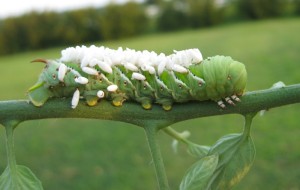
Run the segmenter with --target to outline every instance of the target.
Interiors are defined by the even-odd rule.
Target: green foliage
[[[132,36],[139,34],[143,32],[147,29],[148,23],[147,18],[141,5],[132,2],[128,2],[122,6],[113,4],[108,5],[103,11],[103,15],[101,17],[101,22],[102,26],[100,30],[103,35],[103,39],[117,39]]]
[[[41,183],[38,178],[34,175],[30,169],[24,166],[18,165],[16,165],[16,172],[12,173],[10,169],[8,166],[0,177],[0,189],[3,190],[42,190],[43,188]]]
[[[209,155],[211,156],[206,156],[202,158],[191,167],[187,172],[182,181],[180,185],[180,190],[200,190],[205,189],[209,180],[213,174],[218,164],[218,155]]]
[[[188,145],[187,152],[191,155],[198,158],[202,158],[202,157],[206,156],[210,148],[211,147],[196,144],[191,142],[188,142]]]
[[[200,27],[207,26],[211,26],[221,22],[222,17],[223,19],[222,12],[222,7],[216,5],[216,1],[214,0],[189,0],[188,3],[189,10],[188,15],[188,19],[191,26],[195,28]]]
[[[19,17],[4,19],[0,25],[0,54],[7,54],[27,50],[44,48],[56,46],[61,46],[78,44],[103,40],[122,38],[139,34],[145,31],[148,25],[148,19],[145,14],[144,9],[141,5],[133,2],[129,2],[123,5],[117,5],[113,4],[109,5],[105,8],[88,8],[60,13],[54,12],[47,12],[41,13],[35,12],[31,12]]]
[[[285,7],[289,1],[285,0],[263,0],[265,1],[257,0],[238,0],[238,5],[242,14],[243,14],[247,17],[253,19],[260,19],[264,18],[277,17],[282,15],[285,11]]]
[[[300,15],[300,0],[294,0],[295,2],[295,13],[298,15]]]
[[[56,40],[64,41],[63,44],[77,44],[99,40],[103,40],[103,35],[101,32],[102,27],[101,18],[102,15],[100,10],[93,8],[84,9],[80,10],[70,11],[58,16],[56,21],[59,25],[52,27],[54,34]]]
[[[8,54],[21,51],[59,46],[67,46],[106,40],[125,38],[147,33],[150,31],[170,31],[191,28],[207,27],[219,24],[248,19],[262,19],[283,16],[290,16],[299,15],[300,5],[299,0],[268,0],[264,1],[258,0],[228,0],[223,2],[216,0],[189,0],[185,1],[179,0],[171,1],[151,0],[141,4],[130,1],[124,4],[110,4],[105,7],[99,8],[89,8],[64,12],[60,13],[56,12],[34,12],[28,13],[19,17],[8,18],[0,21],[0,55]],[[149,18],[148,11],[149,6],[156,6],[159,14]]]
[[[185,28],[188,26],[188,20],[187,16],[183,10],[174,8],[174,6],[172,3],[168,3],[170,4],[165,5],[160,16],[159,16],[157,24],[158,30],[167,31],[176,30],[180,29]]]
[[[222,8],[217,6],[215,0],[190,0],[186,2],[176,1],[168,3],[162,6],[161,14],[158,18],[158,29],[164,31],[176,30],[189,27],[193,27],[194,28],[211,26],[221,22],[222,16]]]
[[[248,136],[237,134],[233,134],[231,135],[225,136],[218,141],[212,148],[209,153],[209,155],[215,154],[219,154],[219,160],[217,168],[212,176],[209,186],[212,189],[232,189],[233,186],[239,183],[242,178],[248,173],[252,164],[254,160],[255,154],[255,148],[252,140],[250,136]]]
[[[235,185],[248,173],[253,162],[255,155],[255,148],[252,140],[250,136],[250,129],[252,120],[255,114],[250,114],[245,117],[245,124],[243,133],[239,134],[233,134],[227,135],[218,140],[210,149],[206,156],[202,158],[198,161],[188,170],[183,179],[180,185],[180,190],[206,189],[219,190],[227,190],[231,189]]]

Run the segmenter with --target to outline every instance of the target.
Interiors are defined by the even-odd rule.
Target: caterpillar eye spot
[[[199,82],[198,85],[199,86],[201,87],[203,85],[202,82]]]
[[[163,86],[160,86],[160,90],[163,91]]]
[[[79,77],[76,75],[75,74],[74,79],[77,79]]]
[[[127,85],[127,81],[124,81],[124,85],[126,86]]]
[[[52,74],[52,78],[55,80],[56,79],[56,75],[54,74]]]
[[[231,80],[231,75],[228,75],[227,78],[227,80]]]
[[[181,90],[182,86],[180,83],[178,86]]]

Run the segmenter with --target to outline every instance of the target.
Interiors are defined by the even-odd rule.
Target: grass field
[[[65,190],[70,189],[75,190],[98,189],[113,190],[117,189],[126,190],[138,189],[149,190],[156,189],[156,180],[144,133],[142,129],[124,123],[96,120],[62,119],[49,119],[47,120],[29,121],[22,123],[15,133],[15,141],[17,162],[30,168],[43,183],[45,189]],[[229,55],[245,64],[248,71],[248,91],[269,88],[274,83],[280,80],[288,85],[298,83],[300,79],[300,18],[292,19],[270,20],[258,22],[243,23],[198,30],[192,30],[139,37],[131,39],[97,44],[112,47],[120,46],[138,49],[145,49],[168,53],[187,48],[200,48],[204,57],[220,54]],[[257,150],[256,159],[252,168],[249,173],[235,189],[248,190],[252,189],[293,190],[300,190],[300,150],[299,146],[300,132],[300,104],[270,110],[262,117],[257,116],[254,120],[252,134]],[[30,52],[0,57],[0,74],[1,78],[0,87],[0,100],[19,99],[26,99],[25,92],[36,80],[43,66],[42,64],[28,62],[36,58],[59,58],[62,47],[40,51]],[[225,134],[239,132],[243,123],[242,117],[237,115],[229,115],[191,120],[173,125],[178,130],[188,130],[192,132],[191,140],[198,143],[210,145]],[[171,149],[171,139],[161,132],[160,139],[167,172],[172,189],[177,189],[184,172],[195,160],[187,155],[183,146],[176,155]],[[4,170],[6,163],[4,128],[0,128],[0,172]]]

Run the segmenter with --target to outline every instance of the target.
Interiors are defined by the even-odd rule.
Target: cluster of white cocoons
[[[61,51],[62,56],[60,59],[61,62],[71,62],[79,64],[83,72],[84,72],[90,75],[99,75],[99,73],[95,67],[98,66],[103,72],[110,73],[114,72],[113,71],[112,67],[120,65],[124,66],[128,70],[132,72],[131,80],[145,80],[146,77],[138,71],[146,71],[152,74],[160,75],[165,69],[171,71],[182,73],[187,73],[189,65],[200,63],[203,59],[201,52],[197,49],[190,49],[178,51],[174,51],[174,54],[166,55],[163,53],[157,54],[156,52],[147,50],[139,51],[127,48],[123,50],[120,46],[118,49],[111,49],[103,46],[97,47],[93,45],[89,47],[83,46],[69,47]],[[66,71],[66,65],[61,64],[65,66],[60,66],[58,77],[62,82]],[[88,84],[88,79],[79,75],[74,81],[81,84]],[[110,92],[114,92],[119,88],[115,85],[111,85],[106,88]],[[75,108],[77,104],[75,103],[78,98],[78,92],[74,92],[75,97],[74,105],[72,101],[72,107]],[[104,96],[102,92],[99,92],[99,99]]]
[[[128,48],[124,49],[120,47],[117,49],[111,49],[103,46],[99,47],[93,45],[89,47],[83,46],[70,47],[66,49],[61,52],[62,56],[60,60],[63,62],[72,62],[80,64],[83,71],[89,74],[97,74],[88,68],[94,68],[97,64],[105,73],[112,73],[112,66],[123,65],[127,69],[133,72],[137,73],[140,69],[143,71],[148,71],[151,75],[156,73],[159,75],[166,69],[171,70],[182,73],[188,72],[187,68],[192,64],[198,63],[203,60],[201,52],[197,49],[190,49],[179,51],[174,51],[174,53],[167,56],[163,53],[157,54],[156,52],[144,50],[145,51],[138,51]]]

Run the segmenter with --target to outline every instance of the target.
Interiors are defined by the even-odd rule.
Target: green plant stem
[[[177,131],[170,127],[167,127],[163,129],[163,131],[178,141],[182,142],[186,144],[190,143],[189,142],[189,141],[181,136],[180,133],[177,132]]]
[[[4,124],[6,131],[6,144],[7,156],[8,166],[12,177],[13,176],[17,176],[17,167],[15,155],[14,146],[14,136],[13,131],[14,133],[14,129],[18,124],[20,122],[14,121],[9,121]],[[14,180],[13,178],[12,181]]]
[[[244,131],[243,133],[245,137],[249,137],[250,136],[250,132],[252,121],[256,114],[257,114],[256,112],[254,113],[250,113],[245,115],[244,118],[245,118]]]
[[[257,112],[261,110],[273,108],[281,106],[300,102],[300,84],[296,84],[280,88],[249,92],[244,95],[236,106],[231,106],[229,105],[224,109],[219,108],[216,103],[211,101],[197,102],[190,102],[173,105],[172,111],[165,111],[158,105],[153,105],[152,110],[145,110],[141,108],[140,104],[133,102],[124,102],[124,105],[120,107],[113,107],[109,101],[102,100],[97,106],[92,107],[88,107],[82,99],[76,109],[71,109],[70,104],[71,100],[70,98],[62,99],[53,99],[46,102],[44,106],[38,108],[24,100],[0,101],[0,123],[10,120],[17,120],[21,121],[30,120],[50,118],[89,118],[111,120],[121,121],[141,126],[145,121],[150,120],[155,121],[160,128],[163,128],[180,121],[196,118],[216,115],[231,114],[235,113],[245,115],[248,113]]]
[[[151,124],[147,124],[143,126],[143,127],[145,131],[147,138],[151,154],[155,168],[156,175],[160,190],[168,190],[170,189],[168,183],[167,175],[166,174],[162,156],[161,153],[160,148],[157,137],[157,127]]]

